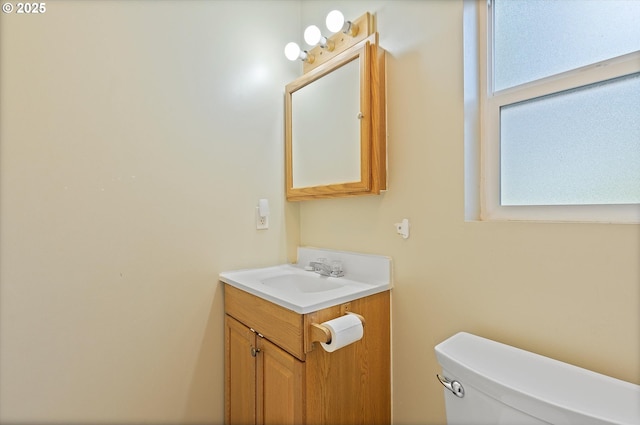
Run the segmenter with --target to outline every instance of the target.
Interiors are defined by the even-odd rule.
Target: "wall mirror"
[[[384,54],[377,44],[377,34],[373,34],[360,42],[320,64],[286,86],[285,109],[286,195],[290,201],[371,194],[377,194],[386,189],[386,135],[384,109]]]

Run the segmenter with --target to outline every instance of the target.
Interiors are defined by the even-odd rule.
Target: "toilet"
[[[436,345],[435,350],[442,372],[436,376],[444,386],[446,416],[448,425],[488,424],[521,425],[553,424],[600,425],[609,424],[640,425],[640,386],[565,363],[468,333],[461,332]]]

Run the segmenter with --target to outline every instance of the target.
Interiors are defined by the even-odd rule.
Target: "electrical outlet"
[[[396,228],[397,233],[401,235],[406,240],[409,236],[409,227],[410,227],[408,219],[404,218],[401,223],[395,223],[394,225]]]
[[[269,228],[269,223],[268,216],[260,216],[260,214],[259,207],[256,207],[256,229],[259,230],[264,230]]]

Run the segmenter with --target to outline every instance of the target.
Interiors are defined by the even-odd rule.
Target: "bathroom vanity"
[[[389,424],[391,419],[390,352],[390,260],[384,256],[376,259],[388,261],[386,280],[378,280],[349,272],[358,268],[357,262],[367,256],[352,254],[356,262],[345,260],[345,277],[320,276],[294,264],[260,269],[221,273],[220,278],[224,283],[225,299],[225,419],[226,424]],[[325,350],[319,341],[318,324],[355,312],[364,319],[362,339],[331,352]],[[336,252],[310,250],[299,248],[299,265],[309,256],[333,256]],[[259,282],[273,283],[280,280],[290,286],[285,288],[281,284],[261,287]],[[301,291],[298,282],[303,282],[312,292]],[[303,300],[311,293],[315,301],[307,303]],[[296,292],[303,298],[296,301]],[[329,289],[321,290],[326,283]]]

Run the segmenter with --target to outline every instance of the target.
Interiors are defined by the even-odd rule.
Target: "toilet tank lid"
[[[640,386],[491,340],[464,332],[460,332],[437,345],[435,349],[438,361],[442,367],[455,376],[449,378],[459,380],[464,387],[465,381],[483,392],[508,404],[512,402],[523,406],[512,406],[525,411],[533,400],[551,407],[586,418],[598,419],[617,424],[640,424]]]

